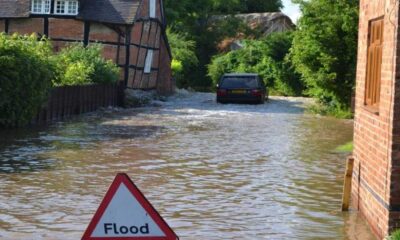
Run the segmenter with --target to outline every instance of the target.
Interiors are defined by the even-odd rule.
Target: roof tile
[[[0,0],[0,18],[14,18],[29,17],[30,7],[30,1],[28,0]]]

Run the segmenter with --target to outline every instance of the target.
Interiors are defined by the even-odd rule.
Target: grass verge
[[[331,107],[328,107],[321,104],[315,104],[308,107],[307,112],[314,114],[319,114],[325,116],[332,116],[341,119],[352,119],[353,117],[353,115],[349,109],[344,110]]]
[[[336,148],[335,150],[341,152],[352,152],[354,147],[353,144],[353,142],[349,142]]]

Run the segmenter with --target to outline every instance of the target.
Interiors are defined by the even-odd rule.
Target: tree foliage
[[[171,48],[173,59],[172,64],[172,68],[173,74],[176,80],[176,83],[179,88],[184,88],[189,86],[189,80],[188,76],[190,75],[190,70],[198,66],[198,61],[197,57],[195,53],[195,43],[193,40],[189,40],[181,33],[174,32],[167,28],[167,33],[169,41]]]
[[[232,17],[228,18],[224,21],[213,22],[212,17],[216,15],[227,15],[239,13],[246,13],[250,11],[260,12],[269,11],[280,11],[282,4],[281,0],[270,0],[266,1],[256,0],[194,0],[181,0],[178,2],[171,0],[165,1],[166,13],[169,25],[174,33],[185,33],[186,39],[194,41],[196,46],[195,53],[199,62],[198,66],[187,69],[185,65],[183,70],[192,74],[189,76],[185,75],[189,85],[193,87],[199,86],[205,88],[210,86],[212,82],[207,76],[207,66],[210,62],[212,56],[217,54],[217,45],[224,39],[230,37],[234,37],[241,32],[247,32],[249,28],[239,20]]]
[[[262,76],[267,86],[271,88],[280,94],[293,96],[294,95],[301,95],[304,88],[300,80],[300,76],[295,72],[290,60],[287,56],[293,39],[291,31],[284,33],[275,33],[261,40],[250,40],[244,41],[244,47],[241,49],[217,56],[213,58],[212,62],[208,67],[208,73],[215,85],[217,83],[222,75],[226,73],[240,72],[251,73],[257,73]]]
[[[282,1],[280,0],[276,1],[264,0],[245,0],[245,12],[250,13],[270,12],[273,12],[280,11],[280,10],[283,6]]]
[[[7,36],[4,34],[0,34],[0,67],[1,71],[0,78],[0,127],[16,127],[25,125],[30,121],[47,97],[48,92],[51,87],[51,83],[53,76],[53,67],[50,58],[52,52],[50,43],[44,39],[37,41],[37,36],[17,36],[19,35]]]
[[[330,0],[293,0],[301,5],[302,15],[298,24],[298,29],[295,33],[291,55],[296,69],[302,76],[308,88],[308,93],[312,96],[318,98],[325,106],[340,111],[348,109],[350,104],[354,84],[356,67],[357,43],[358,21],[358,9],[359,1],[338,0],[334,1]]]

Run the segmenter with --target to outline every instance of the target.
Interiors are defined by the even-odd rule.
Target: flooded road
[[[213,94],[182,92],[165,102],[156,102],[155,106],[131,110],[110,110],[84,116],[43,129],[11,131],[0,131],[0,239],[80,239],[117,172],[126,172],[165,218],[182,240],[263,239],[374,239],[363,220],[355,213],[346,214],[340,213],[342,185],[346,154],[335,151],[336,147],[352,140],[352,121],[341,120],[305,114],[303,108],[307,100],[299,98],[275,98],[264,105],[221,105],[215,103]]]

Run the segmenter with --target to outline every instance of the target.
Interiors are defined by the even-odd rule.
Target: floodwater
[[[342,185],[346,154],[335,151],[336,147],[352,140],[352,121],[342,120],[305,114],[303,107],[309,101],[301,98],[275,98],[264,105],[221,105],[215,103],[213,94],[181,92],[166,102],[157,102],[152,106],[131,110],[111,109],[80,117],[42,129],[5,131],[0,132],[0,239],[80,239],[117,172],[126,172],[162,215],[182,240],[263,239],[374,239],[364,221],[354,212],[345,214],[340,212]]]

